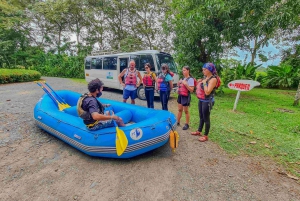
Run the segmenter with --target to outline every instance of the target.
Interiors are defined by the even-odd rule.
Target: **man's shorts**
[[[88,130],[93,131],[109,127],[113,127],[114,125],[114,124],[113,120],[109,120],[105,121],[100,121],[95,125],[92,127],[90,128],[88,127],[87,126]]]
[[[137,98],[137,89],[136,89],[132,91],[124,89],[123,90],[123,99],[127,100],[130,96],[131,100],[133,100]]]
[[[189,106],[190,105],[191,97],[190,95],[186,96],[178,95],[177,103],[181,104],[183,106]]]

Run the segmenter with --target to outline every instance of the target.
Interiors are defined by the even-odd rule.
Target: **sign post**
[[[259,82],[251,80],[235,80],[230,82],[229,81],[228,86],[229,88],[234,90],[238,90],[238,92],[235,101],[233,110],[235,111],[237,106],[238,101],[240,96],[241,91],[249,91],[255,87],[255,86],[259,86],[260,84]]]

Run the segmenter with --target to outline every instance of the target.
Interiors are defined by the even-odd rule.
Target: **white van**
[[[144,66],[145,63],[150,63],[152,67],[151,71],[158,73],[161,69],[161,65],[164,63],[168,64],[170,70],[174,73],[173,80],[173,92],[177,90],[177,85],[179,80],[179,76],[177,70],[176,64],[174,60],[170,54],[164,52],[160,52],[156,50],[142,50],[144,51],[130,52],[126,53],[106,52],[96,52],[91,55],[85,58],[85,78],[87,82],[92,80],[98,78],[103,81],[106,87],[123,90],[123,86],[119,83],[118,76],[123,70],[129,66],[129,62],[132,58],[136,63],[136,69],[140,71],[142,76],[145,73]],[[139,98],[143,100],[146,99],[144,89],[142,85],[137,89],[137,94]]]

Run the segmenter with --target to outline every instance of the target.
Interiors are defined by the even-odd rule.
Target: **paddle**
[[[47,94],[53,101],[57,103],[58,109],[61,111],[67,108],[59,102],[46,88],[42,83],[36,82],[34,82],[38,84],[38,86],[40,86]]]
[[[48,87],[60,101],[62,105],[63,104],[65,107],[66,108],[72,107],[66,103],[53,89],[48,83],[44,82]]]
[[[116,147],[117,155],[119,156],[123,154],[126,149],[126,148],[128,144],[128,140],[123,130],[119,129],[117,124],[115,120],[113,120],[114,124],[116,128]],[[110,111],[111,116],[112,115],[112,111]]]

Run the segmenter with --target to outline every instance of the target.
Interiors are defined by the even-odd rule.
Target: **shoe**
[[[202,136],[201,132],[199,132],[198,130],[194,132],[191,132],[191,135],[198,136]]]
[[[177,123],[177,126],[180,126],[180,123]]]
[[[199,141],[202,142],[208,141],[208,136],[202,136],[204,137],[201,137],[200,136]]]
[[[186,123],[182,129],[185,130],[187,130],[189,127],[188,123],[187,125]]]

